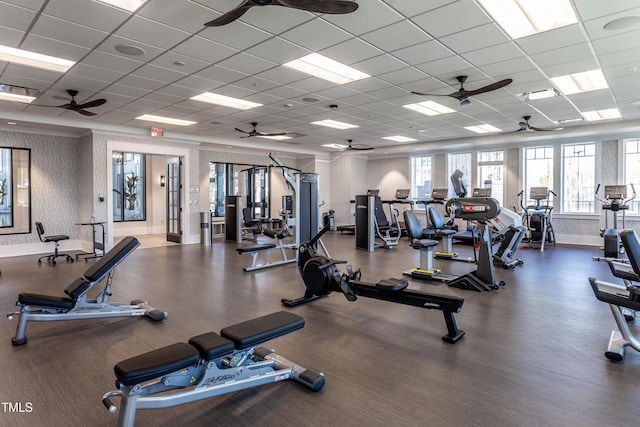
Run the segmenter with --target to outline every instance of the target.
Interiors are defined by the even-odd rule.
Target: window
[[[549,190],[553,189],[553,146],[547,146],[545,147],[534,147],[525,149],[525,182],[524,195],[526,200],[525,205],[530,205],[535,204],[535,201],[529,199],[530,191],[531,187],[548,187]],[[549,204],[552,205],[552,200],[549,200]]]
[[[432,189],[432,157],[430,156],[411,157],[411,169],[412,173],[411,190],[411,198],[430,198]]]
[[[628,185],[630,184],[634,184],[634,186],[640,186],[640,168],[636,165],[640,165],[640,139],[636,139],[632,140],[624,140],[624,183]],[[636,200],[629,203],[629,209],[626,213],[640,214],[640,202]],[[631,188],[628,188],[628,198],[634,193],[630,193]]]
[[[471,176],[471,153],[464,153],[460,154],[449,154],[449,177],[457,170],[459,170],[463,173],[462,177],[462,181],[467,193],[467,197],[471,195],[472,188],[470,188]],[[458,197],[450,180],[449,182],[449,198]]]
[[[496,199],[502,206],[503,202],[503,161],[504,159],[503,150],[495,151],[478,152],[478,188],[491,188],[491,197]]]
[[[580,144],[563,145],[563,193],[562,197],[563,203],[563,212],[570,213],[594,213],[595,173],[595,143]]]
[[[112,157],[114,202],[113,207],[113,222],[134,221],[146,221],[145,171],[145,155],[136,153],[114,152]]]

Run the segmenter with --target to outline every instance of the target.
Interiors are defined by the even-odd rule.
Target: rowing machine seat
[[[408,287],[408,282],[407,280],[392,278],[388,278],[390,279],[385,279],[381,280],[375,284],[375,287],[383,290],[390,291],[400,291]]]
[[[267,243],[263,244],[260,244],[248,246],[240,247],[236,249],[239,254],[243,254],[248,253],[261,251],[276,248],[276,245],[272,243]]]

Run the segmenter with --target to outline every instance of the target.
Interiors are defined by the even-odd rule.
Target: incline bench
[[[248,272],[264,269],[296,262],[295,252],[297,249],[295,244],[289,244],[283,243],[284,239],[291,236],[287,228],[280,230],[271,230],[267,229],[263,230],[263,234],[273,239],[277,239],[278,244],[272,243],[264,243],[247,246],[241,246],[236,249],[240,255],[249,254],[252,256],[252,265],[248,267],[243,268],[243,271]],[[263,263],[258,263],[258,255],[267,251],[271,251],[273,250],[279,250],[282,260]],[[289,259],[286,250],[294,251],[294,255]]]
[[[118,317],[146,316],[156,321],[166,319],[167,313],[155,309],[143,301],[133,301],[129,304],[108,301],[111,294],[111,285],[115,268],[134,250],[139,246],[139,241],[134,237],[129,236],[125,238],[88,269],[84,272],[83,276],[73,281],[65,290],[66,297],[52,296],[28,293],[20,293],[16,305],[21,307],[19,312],[6,314],[10,320],[15,314],[19,316],[16,334],[12,339],[12,344],[17,346],[27,343],[26,332],[28,321],[55,321]],[[95,299],[87,299],[87,292],[106,277],[106,283],[104,289]]]
[[[114,366],[117,390],[106,393],[101,401],[111,414],[118,410],[110,398],[121,397],[121,404],[118,427],[133,427],[137,409],[161,409],[175,406],[283,380],[292,379],[315,391],[321,390],[325,382],[324,374],[308,370],[264,348],[255,346],[302,328],[305,323],[303,318],[292,313],[281,311],[223,328],[220,333],[210,332],[193,337],[186,343],[177,343],[148,352],[120,362]]]

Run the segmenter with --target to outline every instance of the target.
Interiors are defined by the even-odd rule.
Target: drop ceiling
[[[39,89],[41,95],[31,105],[0,100],[0,127],[14,121],[17,126],[82,133],[90,129],[128,133],[145,132],[152,126],[165,128],[165,136],[227,147],[276,147],[292,153],[330,153],[336,150],[321,145],[348,141],[376,148],[368,153],[407,153],[463,142],[504,142],[540,138],[568,138],[574,135],[640,133],[640,25],[605,31],[605,24],[621,17],[640,16],[640,0],[571,0],[579,23],[513,41],[475,0],[359,0],[357,12],[344,15],[323,15],[277,6],[253,7],[238,20],[221,27],[207,27],[203,24],[234,8],[240,0],[148,0],[134,14],[93,0],[0,0],[0,44],[77,61],[65,74],[0,61],[0,83]],[[602,69],[609,88],[585,93],[526,102],[515,94],[553,88],[549,78],[598,68]],[[367,79],[339,85],[281,66],[314,51],[371,75]],[[581,118],[580,112],[618,107],[622,118],[611,122],[577,122],[565,124],[560,132],[517,132],[522,116],[530,116],[531,127],[557,128],[557,121]],[[460,89],[455,77],[467,74],[465,89],[471,90],[511,77],[513,83],[501,89],[471,97],[471,105],[461,106],[455,98],[415,96],[412,91],[447,94]],[[257,108],[243,111],[190,100],[206,90],[263,104]],[[72,111],[49,107],[66,103],[67,89],[79,90],[78,103],[104,98],[105,104],[90,110],[98,114],[89,118]],[[457,112],[428,117],[402,107],[407,104],[435,100]],[[280,142],[245,137],[233,128],[251,130],[250,122],[258,122],[258,132],[290,132],[296,137]],[[133,118],[144,114],[165,116],[198,122],[188,127],[141,122]],[[349,130],[332,129],[310,124],[327,118],[360,126]],[[485,124],[494,126],[503,132],[482,137],[464,128]],[[121,45],[141,48],[144,54],[132,57],[115,49]],[[414,143],[398,143],[381,138],[398,135],[418,140]]]

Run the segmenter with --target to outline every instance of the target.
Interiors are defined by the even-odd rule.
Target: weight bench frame
[[[63,297],[26,293],[19,294],[16,305],[20,306],[20,311],[7,314],[7,318],[11,320],[15,315],[19,316],[16,333],[12,340],[13,346],[22,345],[27,342],[26,331],[28,321],[41,322],[102,318],[146,316],[156,321],[166,319],[167,313],[153,308],[144,301],[134,300],[129,304],[108,301],[111,295],[111,286],[115,269],[128,255],[140,245],[139,241],[134,237],[129,236],[125,238],[88,269],[84,272],[83,276],[73,281],[65,290],[68,297]],[[87,299],[87,293],[96,285],[106,279],[104,288],[95,299]]]
[[[116,375],[116,386],[119,390],[109,392],[103,395],[102,403],[113,414],[117,409],[110,398],[121,397],[121,407],[118,423],[118,427],[130,427],[134,425],[136,412],[140,409],[162,409],[280,381],[292,379],[315,391],[321,390],[325,382],[324,374],[305,369],[270,350],[256,346],[304,327],[304,319],[290,312],[281,311],[223,328],[219,334],[211,332],[193,337],[186,343],[178,343],[142,354],[118,363],[114,368]]]
[[[271,230],[264,230],[263,233],[269,237],[277,239],[278,244],[270,243],[266,243],[240,247],[236,249],[240,255],[249,254],[252,256],[252,262],[251,266],[243,268],[243,271],[248,272],[265,269],[282,265],[293,263],[297,261],[295,254],[298,252],[295,244],[287,244],[283,243],[283,239],[289,236],[289,234],[286,229],[278,232]],[[283,260],[263,263],[258,263],[258,257],[261,252],[279,250]],[[294,251],[294,257],[290,259],[287,255],[287,250]]]

